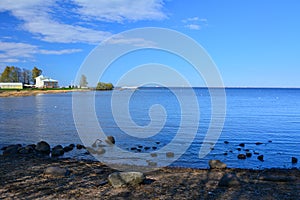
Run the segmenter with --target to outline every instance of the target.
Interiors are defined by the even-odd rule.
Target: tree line
[[[35,66],[32,70],[24,69],[24,68],[22,69],[18,67],[12,66],[7,66],[4,70],[0,76],[0,82],[20,82],[24,84],[31,84],[31,83],[35,84],[35,78],[41,75],[42,74],[42,70],[36,67]]]
[[[114,87],[112,83],[98,82],[96,88],[94,89],[99,90],[112,90]],[[87,77],[85,75],[81,75],[79,86],[81,88],[89,87],[88,86]]]

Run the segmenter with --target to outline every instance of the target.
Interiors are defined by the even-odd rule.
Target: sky
[[[202,46],[214,62],[218,69],[226,87],[300,87],[300,11],[300,1],[296,0],[201,0],[79,0],[60,1],[50,0],[0,0],[0,73],[7,66],[14,66],[22,68],[31,69],[35,66],[42,69],[44,75],[57,80],[61,86],[68,86],[74,82],[77,72],[92,50],[108,38],[112,36],[135,28],[156,27],[172,29],[186,35],[194,40]],[[188,63],[164,52],[146,50],[142,52],[136,52],[118,59],[100,80],[116,84],[122,75],[132,68],[142,64],[152,62],[165,64],[176,70],[190,81],[192,86],[205,86],[202,78],[195,74]],[[171,76],[165,76],[166,81],[172,86],[176,86],[176,79]],[[133,81],[128,81],[127,86],[135,85],[135,80],[143,79],[143,76],[136,76]]]

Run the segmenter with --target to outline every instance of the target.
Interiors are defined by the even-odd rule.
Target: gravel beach
[[[0,155],[0,199],[282,199],[300,199],[300,173],[299,169],[268,169],[264,170],[230,169],[199,169],[177,168],[162,168],[156,171],[145,173],[145,180],[139,185],[116,188],[111,185],[108,181],[108,176],[115,171],[115,170],[95,161],[60,158],[40,157],[35,155],[17,156],[6,156]],[[44,171],[49,167],[58,167],[62,169],[66,169],[68,173],[60,177],[54,176],[47,176]],[[226,180],[226,178],[233,176],[234,180]]]

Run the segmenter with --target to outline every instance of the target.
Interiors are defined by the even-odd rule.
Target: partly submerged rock
[[[3,152],[3,155],[8,156],[8,155],[12,156],[10,155],[15,155],[17,154],[20,147],[20,145],[11,145],[7,146]]]
[[[292,157],[292,163],[295,164],[299,161],[298,160],[296,157]]]
[[[51,156],[53,157],[56,157],[64,155],[64,150],[62,146],[60,145],[58,145],[52,148]]]
[[[257,160],[264,161],[264,156],[263,155],[260,155],[256,158],[259,159]]]
[[[227,165],[219,160],[210,160],[209,163],[210,169],[224,169],[228,166]]]
[[[112,136],[107,136],[107,139],[106,137],[105,142],[111,145],[115,144],[115,138]]]
[[[244,154],[239,154],[238,157],[238,159],[246,159],[246,155]]]
[[[139,184],[143,182],[145,178],[144,174],[140,172],[116,172],[109,175],[108,180],[111,185],[116,188],[123,187],[129,185],[134,186]]]
[[[47,154],[47,156],[50,152],[50,146],[47,142],[43,141],[39,142],[38,142],[36,146],[36,151],[38,151],[38,153],[45,154]]]

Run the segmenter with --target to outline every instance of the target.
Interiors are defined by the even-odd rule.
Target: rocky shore
[[[133,166],[132,172],[119,172],[97,161],[68,159],[58,157],[62,152],[70,151],[74,148],[84,148],[83,146],[71,145],[64,147],[58,145],[52,148],[49,147],[46,142],[40,142],[35,145],[29,145],[22,147],[19,145],[12,145],[3,149],[3,155],[0,155],[0,199],[252,199],[300,199],[300,173],[299,169],[269,169],[261,170],[239,169],[233,169],[227,168],[226,164],[217,160],[211,160],[209,163],[210,169],[198,169],[176,168],[165,167],[157,170],[145,173],[137,172]]]

